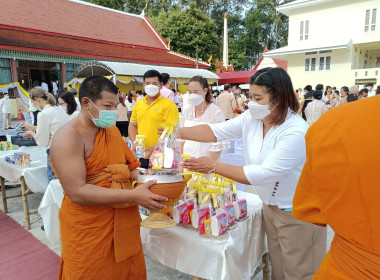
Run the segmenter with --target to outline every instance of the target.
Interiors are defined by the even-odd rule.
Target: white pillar
[[[224,26],[223,43],[223,66],[227,67],[229,63],[228,54],[228,35],[227,18],[227,13],[225,13],[224,18]]]

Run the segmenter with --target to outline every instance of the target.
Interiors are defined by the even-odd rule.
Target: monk
[[[298,219],[323,226],[327,224],[334,230],[335,236],[330,249],[313,279],[351,279],[366,280],[380,278],[380,193],[379,189],[380,175],[380,151],[379,147],[380,131],[380,96],[334,108],[325,114],[309,128],[306,138],[307,159],[297,187],[293,202],[293,216]]]
[[[80,85],[79,96],[81,103],[81,111],[79,115],[56,132],[51,145],[51,159],[64,191],[64,197],[59,215],[62,241],[62,255],[58,279],[107,279],[111,280],[120,279],[146,279],[145,263],[140,236],[140,217],[137,204],[153,210],[160,210],[166,206],[159,202],[168,200],[150,192],[149,187],[156,182],[151,181],[142,185],[137,188],[133,188],[133,179],[137,177],[138,173],[136,169],[140,164],[123,140],[118,130],[114,125],[117,117],[116,108],[119,102],[118,93],[118,88],[106,78],[99,76],[90,76]]]

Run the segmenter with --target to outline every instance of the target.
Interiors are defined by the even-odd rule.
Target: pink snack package
[[[194,208],[194,200],[189,200],[185,203],[187,203],[187,207],[185,211],[184,212],[182,219],[182,223],[183,225],[187,225],[191,223],[190,210],[191,212]]]
[[[174,207],[173,210],[173,219],[176,223],[181,224],[183,221],[184,212],[187,210],[187,203],[185,202],[181,204]]]
[[[245,199],[243,199],[233,203],[235,209],[235,213],[238,220],[239,218],[239,220],[247,216],[247,203]]]
[[[233,204],[229,204],[225,206],[224,209],[226,211],[227,215],[228,222],[228,226],[230,226],[235,223],[236,219],[235,209]]]
[[[210,217],[210,208],[208,207],[203,207],[205,208],[194,209],[192,212],[192,219],[191,217],[192,224],[194,228],[198,228],[200,219],[204,214],[208,213],[208,217]],[[203,225],[203,222],[202,223]]]
[[[210,218],[210,211],[206,211],[206,213],[205,213],[199,217],[198,224],[198,231],[200,235],[204,235],[205,233],[205,226],[204,224],[205,220],[211,219]]]
[[[219,236],[223,234],[228,228],[228,223],[227,214],[223,211],[216,215],[211,218],[211,227],[212,235],[215,236]]]

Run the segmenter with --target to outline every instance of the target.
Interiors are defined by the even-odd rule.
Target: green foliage
[[[177,8],[172,10],[168,13],[163,11],[156,17],[151,19],[152,23],[157,29],[166,41],[169,42],[172,50],[195,58],[197,48],[199,52],[199,57],[206,61],[207,61],[212,54],[214,58],[219,56],[219,41],[215,31],[215,25],[212,19],[208,18],[203,12],[195,7],[192,3],[190,7],[183,11]]]
[[[201,58],[206,61],[213,55],[213,59],[222,57],[222,46],[224,13],[228,12],[229,59],[236,71],[241,70],[251,70],[260,56],[266,45],[270,49],[282,47],[287,45],[288,27],[288,18],[276,12],[275,7],[295,0],[144,0],[84,0],[89,2],[115,9],[139,15],[147,5],[145,13],[166,41],[170,43],[172,50],[195,58],[197,48]]]

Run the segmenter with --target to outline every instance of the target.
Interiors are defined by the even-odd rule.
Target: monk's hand
[[[158,211],[168,206],[165,205],[160,203],[161,201],[166,202],[168,199],[165,197],[152,193],[149,188],[157,182],[155,180],[151,180],[146,183],[142,184],[133,190],[135,198],[134,199],[137,204],[151,210]]]
[[[216,161],[212,159],[209,157],[202,157],[198,158],[194,158],[186,159],[183,162],[182,167],[188,170],[193,172],[197,172],[205,174],[211,173],[215,173]]]

